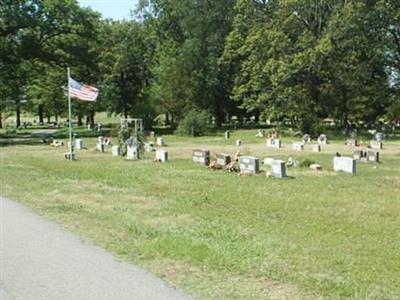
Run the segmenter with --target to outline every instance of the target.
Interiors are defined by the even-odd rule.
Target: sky
[[[130,19],[130,11],[135,9],[137,4],[139,0],[78,0],[79,4],[84,7],[90,7],[94,10],[100,12],[104,18],[111,18],[115,20]]]

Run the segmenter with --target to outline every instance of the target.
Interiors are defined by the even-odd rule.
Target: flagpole
[[[68,85],[68,107],[69,133],[69,160],[72,161],[73,159],[73,154],[72,135],[72,110],[71,105],[70,86],[70,68],[68,67],[67,66]]]

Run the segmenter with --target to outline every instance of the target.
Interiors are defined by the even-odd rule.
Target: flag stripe
[[[69,78],[69,90],[70,96],[78,99],[84,101],[92,101],[92,102],[96,101],[98,96],[99,90],[96,88],[88,85],[82,84],[75,80],[71,78]]]

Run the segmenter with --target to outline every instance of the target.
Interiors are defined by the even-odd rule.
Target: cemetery
[[[365,1],[129,0],[117,1],[5,0],[0,6],[0,200],[0,204],[1,238],[6,231],[12,239],[0,239],[0,259],[4,248],[9,257],[0,260],[0,269],[11,285],[5,286],[1,271],[0,299],[25,299],[18,292],[31,293],[32,299],[56,299],[59,291],[68,295],[59,299],[174,299],[168,292],[186,299],[256,300],[305,299],[400,299],[400,0]],[[26,225],[20,215],[26,215],[38,227]],[[58,289],[52,297],[40,297],[41,293],[50,291]],[[75,279],[76,292],[66,288]],[[42,238],[48,240],[41,250],[37,247]],[[6,214],[5,207],[19,213]],[[57,276],[62,285],[52,284]],[[65,248],[62,237],[71,242]],[[3,228],[3,220],[13,222]],[[72,276],[60,270],[71,269]],[[127,273],[116,271],[116,264]],[[19,288],[23,280],[29,287]]]

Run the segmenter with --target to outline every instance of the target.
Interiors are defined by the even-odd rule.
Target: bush
[[[184,136],[198,136],[205,135],[207,131],[207,123],[210,117],[208,113],[209,112],[196,110],[190,110],[187,114],[180,122],[176,131],[176,134]]]

